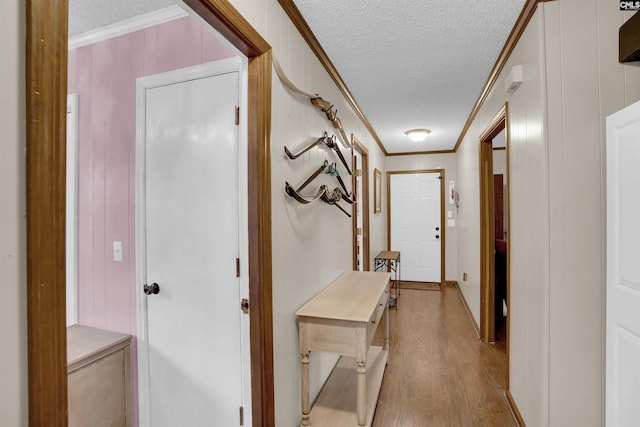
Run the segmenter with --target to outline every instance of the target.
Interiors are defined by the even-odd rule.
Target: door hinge
[[[235,125],[239,125],[240,111],[239,106],[235,106]]]
[[[244,421],[243,406],[240,406],[239,408],[239,412],[240,426],[242,426],[244,425]]]
[[[243,298],[241,301],[241,309],[244,314],[248,314],[249,312],[249,301],[247,298]]]
[[[363,233],[363,229],[361,228],[357,228],[357,235],[362,235]]]
[[[355,172],[355,176],[362,176],[362,169],[356,169]]]
[[[236,277],[240,277],[240,259],[238,258],[236,258]]]

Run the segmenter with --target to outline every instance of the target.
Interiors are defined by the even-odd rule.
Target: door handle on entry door
[[[435,238],[438,239],[439,239],[440,236],[439,235],[435,235]]]
[[[159,293],[160,289],[159,285],[155,282],[150,285],[144,284],[143,286],[143,290],[146,295],[157,294]]]

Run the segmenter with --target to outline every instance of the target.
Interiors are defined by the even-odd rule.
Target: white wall
[[[548,249],[546,149],[544,135],[544,92],[542,20],[539,10],[531,20],[491,92],[465,136],[458,152],[458,180],[462,200],[459,217],[458,282],[477,322],[479,323],[480,297],[479,210],[479,138],[504,104],[508,102],[508,117],[510,176],[510,212],[511,290],[510,313],[511,317],[510,378],[511,391],[528,425],[537,426],[545,425],[546,398],[545,379],[547,375],[545,334],[547,330],[546,319],[548,284],[548,268],[546,256]],[[504,92],[504,79],[514,65],[523,65],[525,80],[517,91],[511,94]],[[468,281],[464,282],[461,275],[468,272]]]
[[[550,364],[549,425],[559,425],[604,426],[604,381],[606,216],[605,117],[640,98],[640,68],[637,64],[623,65],[618,63],[618,28],[633,14],[620,12],[617,2],[601,0],[564,0],[545,4],[545,26],[548,111],[550,254]]]
[[[506,183],[507,164],[506,159],[506,150],[497,150],[493,149],[493,171],[494,175],[501,174],[505,175],[505,185]]]
[[[335,155],[325,148],[316,148],[295,161],[285,158],[284,145],[295,152],[311,140],[319,137],[325,130],[331,134],[334,130],[324,113],[312,106],[308,100],[288,90],[273,72],[271,153],[272,183],[273,293],[275,408],[276,426],[297,426],[300,421],[300,362],[295,311],[343,272],[352,269],[352,220],[335,208],[320,201],[309,205],[300,205],[284,192],[285,181],[297,188],[326,159],[336,162]],[[347,134],[352,134],[368,148],[370,174],[376,167],[384,172],[384,158],[371,136],[356,116],[329,76],[288,18],[276,0],[239,0],[231,2],[271,45],[289,79],[306,92],[317,93],[334,104]],[[335,355],[312,353],[310,365],[312,400],[328,376],[337,359]],[[384,211],[379,215],[372,215],[370,223],[371,256],[386,245],[386,217]],[[321,181],[333,188],[338,185],[334,178],[323,175]],[[370,185],[370,204],[373,209],[373,185]],[[341,168],[341,173],[350,188],[348,176]],[[309,193],[316,192],[318,185],[309,186]],[[347,159],[347,150],[341,147]],[[351,207],[345,203],[340,203],[344,207]]]
[[[24,2],[19,0],[3,0],[0,5],[0,74],[0,91],[2,98],[0,105],[0,128],[2,132],[2,141],[0,145],[0,294],[0,336],[2,340],[2,349],[0,353],[0,424],[14,426],[27,426],[27,334],[26,311],[26,221],[25,110],[25,81],[24,77],[25,55],[25,21],[26,15]]]
[[[449,154],[409,155],[395,156],[390,156],[386,158],[386,165],[387,171],[399,171],[418,170],[441,169],[445,170],[445,259],[445,280],[453,281],[457,280],[457,272],[458,268],[457,261],[458,256],[457,252],[458,242],[458,220],[455,205],[450,205],[447,200],[448,182],[452,180],[456,181],[457,186],[457,171],[456,154],[451,153]],[[447,212],[452,212],[452,219],[456,220],[456,227],[447,227]],[[386,177],[382,177],[385,182],[385,199],[386,197]]]
[[[489,96],[470,128],[458,153],[458,178],[461,194],[475,193],[470,202],[461,205],[458,252],[458,281],[475,317],[479,319],[479,265],[478,138],[505,101],[509,103],[510,219],[511,223],[510,390],[528,426],[600,426],[604,424],[604,257],[605,202],[604,123],[607,115],[640,98],[640,66],[619,64],[617,60],[618,28],[630,15],[619,11],[616,3],[603,0],[560,0],[540,4]],[[506,94],[503,89],[504,78],[513,65],[524,66],[524,82],[514,94]],[[462,283],[461,275],[469,271],[469,282]]]

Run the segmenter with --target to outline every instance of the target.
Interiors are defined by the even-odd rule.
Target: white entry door
[[[390,226],[391,244],[390,251],[400,251],[401,261],[401,280],[441,283],[441,259],[443,234],[441,212],[441,177],[440,172],[427,172],[423,173],[390,173]]]
[[[139,129],[138,159],[139,177],[138,233],[142,246],[138,255],[139,277],[138,292],[141,299],[140,374],[141,425],[162,426],[212,426],[225,427],[240,425],[239,410],[243,403],[243,389],[240,285],[236,270],[239,245],[238,129],[235,123],[235,109],[239,101],[239,60],[233,59],[142,79],[138,82],[139,112],[144,123]],[[156,285],[159,293],[143,294],[142,284],[147,284],[151,292]]]
[[[637,169],[640,162],[640,101],[612,115],[607,118],[607,246],[606,363],[606,426],[612,427],[640,426],[640,405],[638,401],[640,394],[640,176]]]

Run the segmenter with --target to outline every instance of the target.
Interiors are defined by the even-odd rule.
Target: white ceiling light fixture
[[[424,141],[431,132],[431,130],[429,129],[412,129],[410,130],[405,131],[405,134],[410,137],[409,138],[415,142],[420,142]]]

